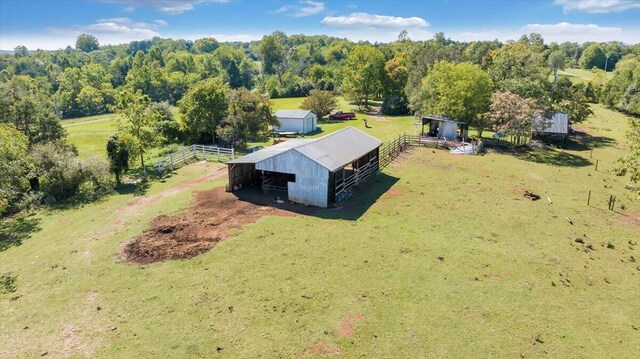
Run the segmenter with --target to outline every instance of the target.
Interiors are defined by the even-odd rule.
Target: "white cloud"
[[[95,36],[101,44],[118,44],[138,40],[150,39],[156,36],[161,36],[158,31],[163,27],[167,26],[167,22],[163,20],[156,20],[151,23],[143,22],[139,22],[126,17],[120,17],[116,18],[97,19],[93,24],[85,25],[73,25],[68,27],[58,28],[49,28],[47,29],[50,34],[57,35],[71,46],[75,41],[75,37],[83,33],[87,33]]]
[[[258,34],[203,34],[201,35],[172,36],[170,37],[194,41],[198,39],[205,38],[214,38],[220,42],[238,42],[236,41],[245,42],[261,40],[264,35]]]
[[[277,14],[286,14],[293,17],[303,17],[307,16],[316,15],[325,11],[325,5],[323,2],[307,0],[301,0],[298,5],[286,5],[281,7],[273,12]]]
[[[640,9],[640,1],[636,0],[555,0],[554,4],[563,6],[563,11],[566,13],[576,11],[576,12],[599,13],[622,12],[631,9]]]
[[[193,10],[196,5],[209,2],[224,3],[228,2],[230,0],[97,0],[102,2],[116,4],[121,4],[126,5],[122,10],[126,12],[132,12],[139,8],[147,8],[173,15],[177,14],[181,14],[187,11]]]
[[[345,37],[353,41],[387,42],[391,42],[396,40],[401,30],[407,30],[409,38],[413,40],[427,40],[434,35],[426,30],[430,23],[419,17],[402,17],[370,14],[363,12],[355,12],[345,16],[327,16],[322,20],[322,24],[337,29],[332,35],[340,37]]]
[[[631,30],[618,27],[607,27],[594,24],[574,24],[565,22],[554,24],[529,24],[519,29],[513,30],[492,30],[473,32],[467,32],[455,33],[451,35],[452,39],[460,41],[475,41],[492,40],[497,39],[501,41],[514,40],[518,40],[522,34],[535,33],[541,34],[546,43],[557,42],[559,43],[568,41],[581,43],[591,41],[599,42],[618,41],[629,43],[638,43],[640,36],[640,31],[633,29]]]
[[[363,12],[355,12],[345,16],[328,16],[323,19],[322,23],[328,26],[346,28],[393,28],[397,29],[412,28],[423,28],[429,26],[429,23],[420,17],[401,17],[371,14]]]
[[[604,27],[594,24],[575,24],[564,22],[555,24],[529,24],[522,28],[522,33],[530,33],[534,32],[542,35],[546,42],[563,42],[568,41],[577,42],[596,41],[601,42],[616,40],[620,41],[631,40],[625,36],[621,27]]]

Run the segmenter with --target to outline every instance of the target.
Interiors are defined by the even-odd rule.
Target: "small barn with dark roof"
[[[253,184],[261,187],[264,192],[277,191],[293,202],[327,208],[332,203],[340,201],[353,187],[379,171],[379,147],[383,145],[381,141],[353,127],[348,127],[316,139],[292,139],[228,162],[229,190],[239,190],[243,185]]]

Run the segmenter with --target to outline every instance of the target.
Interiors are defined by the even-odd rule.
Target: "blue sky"
[[[517,39],[522,33],[536,32],[542,34],[547,42],[578,41],[607,41],[616,40],[632,43],[640,43],[640,0],[550,0],[528,1],[481,1],[459,0],[437,1],[343,1],[299,0],[293,1],[261,0],[40,0],[0,0],[0,49],[9,50],[20,44],[32,49],[57,49],[73,45],[78,34],[87,33],[95,35],[102,44],[114,44],[160,36],[194,40],[206,36],[216,37],[220,41],[255,40],[278,29],[287,33],[324,34],[348,38],[352,40],[393,41],[401,30],[406,29],[411,39],[418,40],[430,39],[435,32],[443,32],[450,38],[461,41]]]

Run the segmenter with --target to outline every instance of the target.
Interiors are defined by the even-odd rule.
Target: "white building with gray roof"
[[[354,186],[360,183],[379,170],[378,158],[381,141],[353,127],[348,127],[316,139],[292,139],[228,162],[229,180],[229,191],[251,184],[261,187],[264,192],[279,191],[291,201],[325,208],[337,201]]]
[[[303,134],[314,132],[317,128],[317,115],[308,110],[278,110],[275,114],[281,125],[273,129],[280,132],[293,132]]]

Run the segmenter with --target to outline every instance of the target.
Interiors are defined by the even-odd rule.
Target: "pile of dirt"
[[[207,251],[220,241],[228,237],[231,229],[238,228],[247,223],[251,223],[266,215],[278,215],[291,216],[291,212],[267,206],[262,206],[240,200],[232,194],[225,192],[223,188],[217,188],[209,191],[198,192],[195,197],[195,201],[187,212],[176,216],[161,215],[153,219],[149,228],[144,233],[122,247],[120,255],[125,261],[144,264],[173,259],[190,258]]]

